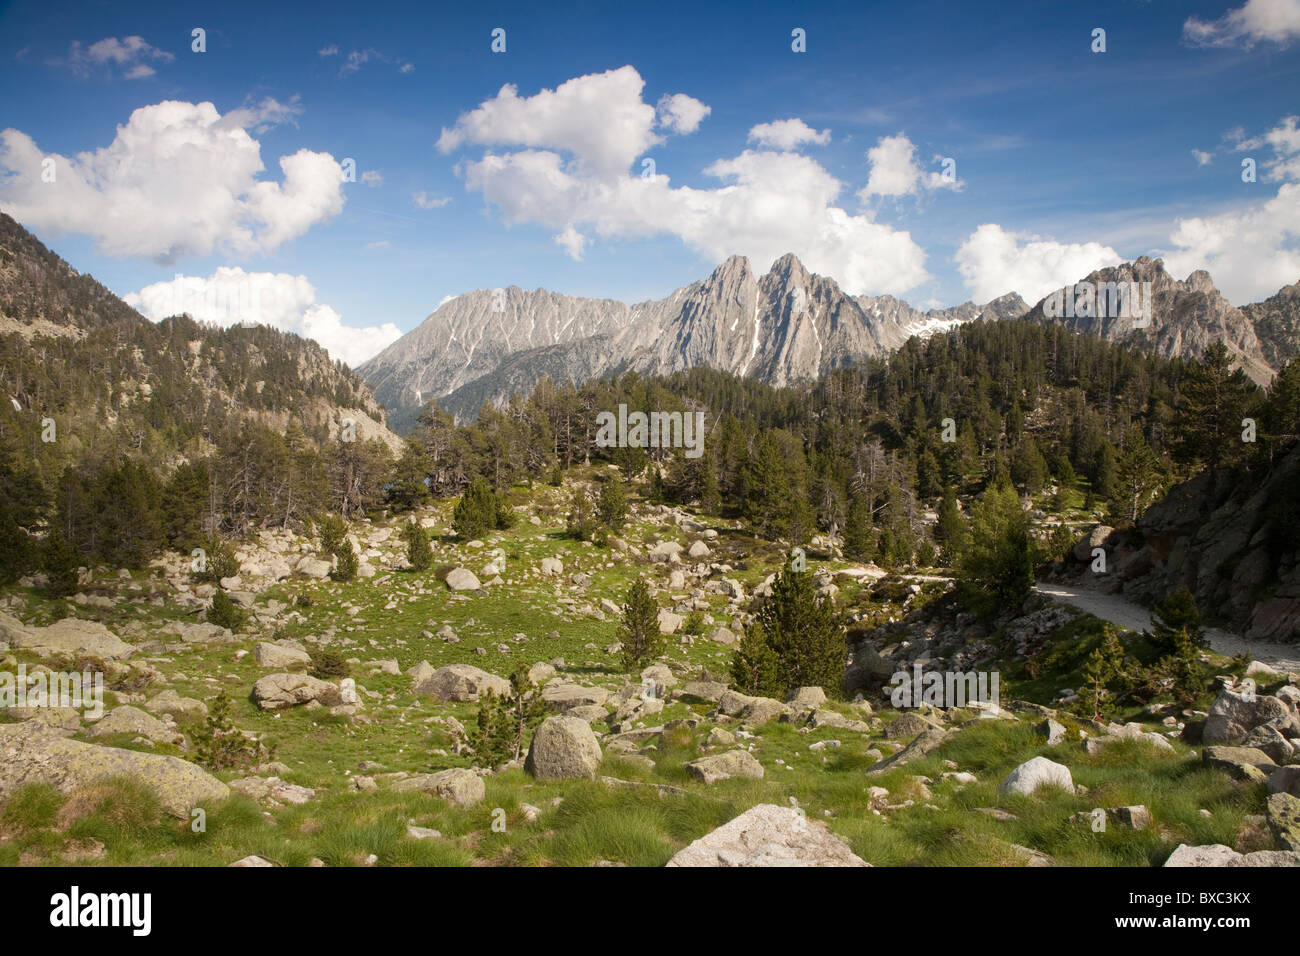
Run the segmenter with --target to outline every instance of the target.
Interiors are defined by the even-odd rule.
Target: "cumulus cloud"
[[[826,129],[819,133],[797,117],[755,125],[749,132],[749,140],[757,143],[761,146],[784,150],[792,150],[804,143],[824,145],[830,142],[830,130]]]
[[[1192,46],[1215,47],[1240,45],[1249,48],[1260,42],[1270,42],[1280,45],[1285,45],[1300,36],[1300,0],[1250,0],[1242,7],[1230,10],[1221,18],[1207,21],[1192,15],[1184,22],[1183,39]]]
[[[572,78],[553,90],[544,89],[532,97],[520,97],[514,84],[503,85],[497,96],[458,118],[452,129],[443,128],[436,146],[445,154],[467,144],[535,147],[568,151],[587,173],[607,178],[624,174],[633,160],[663,140],[653,132],[656,108],[642,100],[643,79],[633,67],[627,66],[614,70]]]
[[[1180,276],[1200,268],[1207,270],[1227,299],[1239,304],[1264,298],[1300,278],[1300,160],[1300,117],[1288,116],[1269,132],[1249,140],[1240,135],[1234,136],[1250,149],[1269,148],[1274,154],[1263,163],[1265,181],[1281,182],[1277,192],[1267,200],[1215,216],[1178,219],[1170,235],[1174,249],[1164,254],[1167,269]]]
[[[1212,162],[1213,158],[1212,154],[1208,152],[1193,148],[1190,152],[1196,161],[1198,166],[1204,166],[1208,165]]]
[[[885,196],[894,197],[919,193],[923,191],[945,188],[960,190],[963,184],[956,178],[949,179],[939,172],[921,170],[915,160],[915,146],[904,133],[883,137],[866,153],[871,168],[868,183],[858,194],[859,198],[865,201],[873,196]],[[942,162],[942,157],[935,156],[935,162]]]
[[[556,231],[555,240],[570,256],[582,255],[593,235],[603,238],[674,236],[715,262],[733,254],[747,255],[760,270],[787,252],[794,252],[812,270],[833,276],[849,291],[900,294],[929,278],[924,268],[925,254],[908,233],[873,221],[870,214],[852,215],[834,204],[844,186],[816,161],[797,153],[750,150],[714,162],[702,171],[721,182],[716,188],[672,187],[668,175],[629,175],[633,161],[660,140],[653,131],[657,110],[641,98],[644,82],[631,66],[577,78],[531,97],[520,97],[513,85],[459,118],[452,128],[443,130],[437,146],[446,153],[468,144],[522,147],[459,163],[468,190],[480,192],[509,222],[537,224]]]
[[[416,191],[412,197],[413,202],[421,209],[428,210],[444,207],[452,202],[451,197],[442,197],[432,196],[424,191]]]
[[[1118,264],[1125,261],[1115,250],[1097,243],[1069,244],[1005,231],[999,224],[982,224],[966,239],[954,257],[965,283],[976,302],[985,302],[1013,290],[1030,304],[1034,304],[1049,293],[1077,281],[1097,269]]]
[[[136,34],[120,39],[113,37],[104,38],[85,48],[78,40],[71,43],[66,63],[77,75],[88,76],[100,69],[116,70],[127,79],[139,79],[154,75],[156,71],[148,62],[169,62],[175,59],[173,54],[155,47]]]
[[[29,135],[12,128],[0,131],[0,206],[28,227],[49,234],[79,233],[94,237],[100,253],[116,256],[145,256],[165,263],[186,255],[205,255],[219,249],[241,254],[270,251],[339,213],[344,203],[342,166],[330,155],[305,149],[279,159],[280,181],[258,178],[265,171],[258,142],[245,127],[267,121],[267,107],[221,115],[211,102],[166,101],[135,110],[108,146],[68,157],[43,151]],[[42,160],[54,159],[55,182],[42,182]]]
[[[685,94],[664,95],[659,101],[657,109],[658,124],[676,134],[689,134],[695,132],[704,118],[711,112],[711,108],[700,101]]]
[[[384,181],[383,176],[378,170],[368,170],[361,173],[360,180],[362,184],[372,187],[381,187]]]
[[[305,276],[264,272],[247,272],[237,267],[220,267],[209,277],[179,275],[170,282],[156,283],[123,297],[126,302],[154,321],[186,312],[197,320],[227,327],[238,324],[264,324],[313,339],[327,349],[331,355],[354,367],[377,353],[400,336],[400,330],[392,323],[363,327],[346,326],[340,315],[328,305],[316,301],[316,290]]]

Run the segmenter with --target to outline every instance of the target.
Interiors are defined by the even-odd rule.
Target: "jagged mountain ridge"
[[[609,299],[589,299],[511,287],[495,298],[504,311],[493,311],[494,293],[486,289],[468,293],[443,304],[419,326],[357,369],[387,408],[398,431],[408,427],[431,397],[462,419],[472,418],[484,401],[501,404],[511,394],[528,391],[543,378],[579,382],[632,369],[645,374],[667,374],[699,366],[734,372],[780,386],[818,377],[830,370],[895,349],[914,334],[926,334],[986,315],[1000,318],[1021,316],[1029,307],[1013,292],[981,307],[970,302],[951,309],[921,312],[894,297],[849,296],[829,277],[809,273],[795,256],[787,253],[763,276],[755,274],[747,258],[735,255],[718,266],[708,278],[680,288],[666,298],[628,305]]]
[[[1094,271],[1081,281],[1104,283],[1149,282],[1153,300],[1149,327],[1135,327],[1134,319],[1123,315],[1051,316],[1044,310],[1051,296],[1042,298],[1025,316],[1026,320],[1062,324],[1074,332],[1096,335],[1169,358],[1190,358],[1199,356],[1214,341],[1223,341],[1249,376],[1259,384],[1266,384],[1280,366],[1300,352],[1300,315],[1297,306],[1300,295],[1300,283],[1286,288],[1264,302],[1235,307],[1222,296],[1205,270],[1194,271],[1184,280],[1177,280],[1166,271],[1163,260],[1143,256],[1133,262]]]

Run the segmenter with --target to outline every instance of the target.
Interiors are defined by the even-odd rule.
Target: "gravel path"
[[[1119,594],[1098,592],[1051,583],[1035,584],[1035,591],[1081,609],[1099,618],[1134,631],[1148,630],[1151,626],[1151,616],[1148,610]],[[1213,651],[1229,656],[1245,652],[1250,658],[1283,670],[1300,671],[1300,646],[1292,645],[1249,642],[1239,635],[1216,628],[1205,628]]]

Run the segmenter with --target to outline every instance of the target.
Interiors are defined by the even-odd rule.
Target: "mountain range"
[[[1180,282],[1165,272],[1163,260],[1147,258],[1093,273],[1081,281],[1150,282],[1153,306],[1150,326],[1135,329],[1131,319],[1086,317],[1054,318],[1043,309],[1046,298],[1031,308],[1014,291],[981,305],[973,303],[923,312],[892,296],[849,296],[832,278],[810,273],[793,254],[786,254],[760,277],[745,257],[733,256],[718,266],[708,278],[678,289],[666,298],[634,304],[516,288],[467,292],[445,302],[417,327],[357,368],[387,410],[394,429],[405,432],[431,398],[462,421],[473,419],[484,402],[500,405],[512,394],[527,392],[543,378],[578,382],[628,371],[656,376],[702,365],[784,386],[896,349],[912,335],[926,336],[972,320],[1007,318],[1066,323],[1073,331],[1094,334],[1172,357],[1197,356],[1211,341],[1224,340],[1252,379],[1266,383],[1279,366],[1300,351],[1299,282],[1264,302],[1237,308],[1224,299],[1203,270]]]

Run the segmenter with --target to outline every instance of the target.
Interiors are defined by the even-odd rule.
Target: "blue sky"
[[[77,268],[157,314],[180,272],[222,320],[234,319],[233,295],[213,304],[214,286],[262,275],[274,301],[259,317],[315,336],[353,363],[415,326],[447,295],[510,284],[633,301],[661,296],[708,273],[727,253],[749,254],[760,273],[784,250],[857,293],[893,293],[921,307],[987,299],[1013,289],[1031,299],[1106,263],[1158,253],[1178,276],[1205,267],[1233,302],[1253,301],[1300,279],[1300,136],[1293,118],[1300,110],[1300,1],[770,4],[757,13],[719,4],[442,5],[387,3],[305,6],[13,2],[0,8],[0,204]],[[344,159],[355,159],[358,182],[336,182]],[[54,157],[55,183],[40,181],[41,158]],[[191,52],[192,28],[206,30],[206,53]],[[806,30],[806,53],[792,51],[792,29]],[[1257,161],[1256,181],[1242,182],[1242,159]],[[506,30],[506,52],[490,50],[495,27]],[[1105,29],[1105,53],[1092,53],[1094,28]]]

